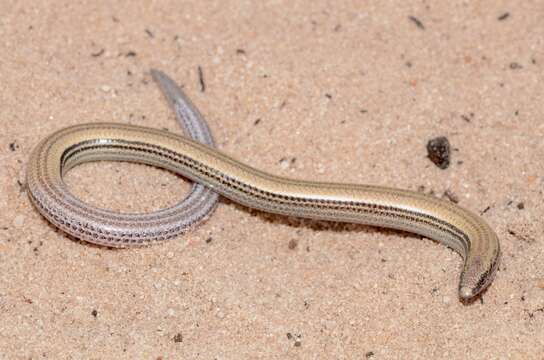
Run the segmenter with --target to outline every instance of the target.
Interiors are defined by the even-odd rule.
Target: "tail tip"
[[[459,295],[461,299],[465,300],[469,300],[473,298],[475,294],[471,288],[467,286],[462,286],[459,290]]]

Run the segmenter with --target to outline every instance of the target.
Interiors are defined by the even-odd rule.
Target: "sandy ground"
[[[436,4],[426,1],[267,1],[117,2],[25,2],[0,2],[0,166],[0,359],[309,359],[504,358],[542,359],[544,351],[544,36],[544,8],[540,1],[459,1]],[[179,130],[173,116],[147,72],[152,67],[160,68],[181,83],[208,120],[221,150],[271,173],[306,179],[379,184],[442,194],[449,190],[461,205],[482,214],[499,235],[504,256],[497,278],[481,299],[467,306],[458,301],[456,290],[462,258],[446,247],[417,236],[363,226],[341,226],[271,216],[222,200],[215,214],[195,232],[157,247],[115,251],[74,241],[48,224],[33,208],[24,190],[25,166],[30,150],[45,136],[62,127],[85,122],[111,121]],[[121,211],[140,212],[164,207],[178,201],[189,187],[183,179],[160,170],[139,165],[102,163],[79,166],[66,176],[72,190],[88,202]],[[451,165],[443,171],[427,159],[427,140],[446,135],[453,149]]]

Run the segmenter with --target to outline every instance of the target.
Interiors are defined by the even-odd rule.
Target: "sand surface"
[[[460,1],[435,3],[428,1],[230,1],[80,2],[0,2],[0,359],[454,359],[543,359],[544,346],[544,9],[541,1]],[[496,279],[481,299],[467,306],[456,298],[461,257],[442,245],[417,236],[369,227],[309,222],[266,215],[223,200],[214,215],[196,231],[160,246],[117,251],[77,242],[48,224],[32,206],[24,190],[26,161],[32,148],[45,136],[65,126],[87,122],[114,121],[179,131],[174,117],[148,73],[151,66],[163,70],[180,83],[206,117],[221,149],[248,163],[275,174],[314,180],[377,184],[457,196],[460,205],[482,214],[500,237],[504,257]],[[171,173],[140,165],[100,163],[83,165],[70,172],[66,180],[73,192],[92,204],[122,211],[139,212],[165,207],[181,199],[189,184]],[[453,149],[450,167],[442,171],[427,158],[427,140],[446,135]]]

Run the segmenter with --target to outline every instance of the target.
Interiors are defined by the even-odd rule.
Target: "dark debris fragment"
[[[535,242],[536,241],[533,237],[528,234],[520,232],[511,228],[508,228],[507,231],[508,233],[518,240],[525,242],[530,244]]]
[[[447,198],[450,201],[456,204],[459,203],[459,199],[457,195],[450,190],[448,189],[443,193],[443,197]]]
[[[491,208],[491,206],[487,206],[484,210],[480,212],[480,215],[483,215],[488,212]]]
[[[301,340],[302,336],[301,334],[297,334],[293,335],[292,333],[288,332],[286,335],[288,340],[294,340],[293,346],[294,345],[295,347],[299,347],[302,345]]]
[[[413,16],[410,16],[408,17],[419,29],[424,30],[425,30],[425,27],[423,23],[417,18]]]
[[[297,159],[294,157],[289,158],[287,157],[282,157],[278,162],[283,169],[286,169],[295,165]]]
[[[204,79],[203,70],[201,66],[199,64],[198,69],[198,74],[201,91],[201,92],[205,92],[206,89],[206,85]]]
[[[173,338],[173,341],[177,343],[181,343],[183,341],[183,337],[181,333],[176,334]]]
[[[15,151],[19,149],[19,145],[14,141],[9,144],[9,147],[10,151],[14,152]]]
[[[99,52],[91,53],[92,58],[93,57],[99,57],[105,53],[105,49],[103,48],[98,51]]]
[[[533,318],[536,312],[543,312],[544,314],[544,307],[539,307],[541,308],[538,308],[533,311],[527,311],[529,318]]]
[[[27,187],[26,183],[23,182],[19,180],[17,180],[17,185],[18,183],[20,193],[22,193],[26,192]]]
[[[462,114],[461,117],[463,120],[467,122],[471,122],[474,118],[475,114],[472,112],[468,113],[470,114]]]
[[[145,29],[146,34],[151,38],[154,38],[154,35],[152,31],[148,29]]]
[[[510,13],[508,12],[506,12],[504,13],[497,18],[497,20],[502,21],[503,21],[510,17]]]
[[[129,51],[124,55],[127,57],[136,57],[137,53],[134,51]]]
[[[515,70],[519,70],[523,68],[524,67],[520,64],[516,62],[511,62],[509,66],[511,68],[509,69]]]
[[[428,157],[435,165],[441,169],[447,169],[450,163],[450,144],[447,138],[443,136],[432,139],[428,141],[427,146]]]

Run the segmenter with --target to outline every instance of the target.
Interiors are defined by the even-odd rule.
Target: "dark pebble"
[[[288,248],[291,250],[293,250],[297,247],[298,243],[297,240],[293,239],[291,239],[288,244]]]
[[[183,337],[181,333],[176,334],[173,338],[173,341],[177,343],[179,343],[183,341]]]
[[[441,169],[445,169],[449,166],[450,162],[450,145],[448,139],[442,136],[430,140],[427,144],[428,157],[435,165]]]

